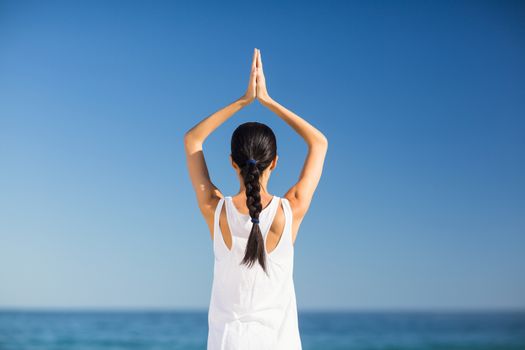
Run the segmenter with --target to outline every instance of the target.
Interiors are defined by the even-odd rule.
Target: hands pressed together
[[[261,56],[259,49],[255,48],[252,62],[251,69],[250,77],[248,87],[245,94],[241,98],[246,104],[250,104],[257,98],[259,102],[263,104],[269,101],[270,97],[267,91],[266,84]]]

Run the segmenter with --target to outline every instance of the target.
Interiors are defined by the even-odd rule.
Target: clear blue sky
[[[207,308],[211,291],[213,256],[209,231],[198,210],[185,165],[182,135],[195,123],[244,94],[254,46],[261,49],[270,95],[313,124],[326,134],[330,144],[322,179],[296,241],[295,280],[299,308],[364,309],[525,308],[525,5],[519,1],[351,1],[206,3],[202,2],[47,2],[1,1],[0,6],[0,307],[126,307]],[[296,181],[306,154],[305,144],[286,124],[256,102],[234,116],[206,141],[205,154],[213,180],[225,194],[235,193],[239,186],[228,161],[230,135],[239,122],[258,120],[272,126],[278,138],[279,163],[268,188],[280,196]]]

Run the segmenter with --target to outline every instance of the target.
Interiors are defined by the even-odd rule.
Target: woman
[[[315,190],[319,182],[328,145],[326,136],[303,119],[281,105],[270,97],[267,90],[260,51],[255,48],[248,87],[244,95],[232,103],[201,121],[186,133],[184,141],[188,168],[199,207],[208,225],[213,243],[214,261],[214,275],[208,319],[209,324],[208,349],[243,349],[288,350],[301,349],[295,292],[293,280],[293,263],[294,245],[300,225],[309,207]],[[308,153],[298,181],[281,198],[268,192],[268,180],[278,161],[275,135],[268,126],[257,122],[249,122],[239,125],[232,135],[230,161],[237,174],[240,185],[239,193],[227,197],[211,182],[202,149],[204,141],[213,131],[234,114],[257,99],[294,129],[305,141],[308,147]]]

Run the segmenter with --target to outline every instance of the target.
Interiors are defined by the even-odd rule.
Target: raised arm
[[[243,96],[221,109],[215,112],[201,121],[185,133],[184,139],[184,143],[188,169],[192,184],[195,191],[199,207],[209,226],[213,219],[213,212],[219,199],[223,197],[222,193],[211,181],[203,152],[203,145],[205,140],[212,132],[233,115],[241,109],[254,101],[256,94],[256,61],[257,50],[254,48],[250,77],[248,87],[246,92]]]
[[[326,137],[317,129],[299,116],[283,106],[271,98],[267,91],[260,50],[257,57],[257,97],[261,104],[267,107],[277,115],[296,131],[305,141],[308,147],[308,152],[298,181],[287,192],[285,196],[290,202],[294,212],[294,217],[300,222],[306,213],[310,205],[315,190],[319,182],[321,176],[326,153],[328,148],[328,142]]]

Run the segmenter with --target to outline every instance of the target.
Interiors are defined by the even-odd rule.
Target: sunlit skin
[[[275,114],[290,126],[303,138],[306,143],[308,150],[298,181],[282,196],[288,199],[293,213],[292,237],[295,242],[300,224],[307,212],[320,179],[328,146],[327,138],[317,129],[306,121],[270,97],[267,89],[260,49],[254,48],[248,85],[244,94],[233,102],[205,118],[185,133],[184,142],[188,170],[200,210],[206,221],[213,240],[213,229],[214,213],[219,200],[225,196],[211,181],[203,151],[203,144],[207,137],[217,128],[241,109],[249,105],[256,100]],[[278,243],[285,224],[284,213],[280,205],[267,237],[266,244],[267,252],[271,253]],[[238,193],[232,196],[234,205],[241,214],[248,214],[245,190],[239,168],[232,159],[230,154],[230,163],[237,174],[240,186]],[[269,167],[264,170],[261,177],[261,202],[264,209],[274,196],[267,191],[268,181],[278,162],[277,155]],[[231,235],[229,231],[223,206],[220,218],[220,226],[226,246],[231,247]]]

